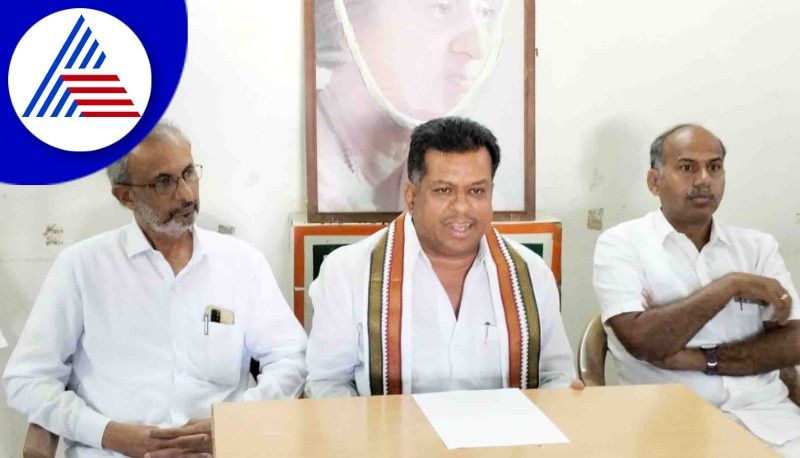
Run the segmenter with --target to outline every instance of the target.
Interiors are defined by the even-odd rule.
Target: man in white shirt
[[[565,333],[559,310],[559,294],[553,275],[542,259],[518,244],[502,237],[491,226],[493,177],[501,156],[495,138],[488,129],[470,120],[455,117],[435,119],[418,126],[412,133],[408,165],[409,183],[404,192],[408,210],[382,231],[328,255],[308,292],[315,308],[307,355],[307,397],[352,396],[516,387],[523,388],[568,386],[575,377],[572,352]]]
[[[306,336],[287,305],[263,256],[246,242],[198,228],[193,224],[199,207],[199,180],[202,168],[193,161],[189,141],[175,126],[160,123],[131,153],[108,169],[113,195],[134,214],[134,223],[93,237],[65,249],[54,262],[2,378],[10,406],[28,416],[28,420],[67,439],[67,456],[173,456],[211,452],[210,406],[215,402],[299,397],[306,374],[304,360]],[[261,369],[256,386],[248,388],[250,358],[258,360]]]
[[[706,129],[695,125],[680,125],[659,136],[651,147],[651,166],[646,179],[650,191],[660,198],[661,209],[606,230],[598,240],[594,260],[594,284],[608,335],[609,346],[623,383],[684,383],[786,456],[800,456],[800,407],[791,402],[778,371],[795,374],[794,366],[800,363],[800,316],[797,292],[772,236],[753,230],[727,226],[713,216],[723,196],[725,184],[725,149],[721,141]]]

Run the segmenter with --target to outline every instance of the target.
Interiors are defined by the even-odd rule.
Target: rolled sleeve
[[[642,292],[644,287],[643,269],[630,241],[621,232],[611,230],[602,234],[598,239],[594,256],[593,285],[601,310],[601,316],[604,323],[612,317],[623,313],[644,311]]]

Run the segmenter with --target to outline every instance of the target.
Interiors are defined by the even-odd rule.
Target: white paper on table
[[[497,390],[459,391],[437,393],[415,394],[414,399],[448,449],[475,447],[530,445],[568,443],[568,439],[555,424],[518,389],[501,389]]]
[[[4,337],[1,330],[0,331],[0,349],[4,348],[7,346],[7,342]]]

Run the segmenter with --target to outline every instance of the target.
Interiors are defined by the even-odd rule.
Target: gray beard
[[[188,223],[181,223],[172,218],[166,223],[160,222],[157,213],[149,206],[142,201],[136,200],[134,203],[134,208],[150,229],[159,234],[168,238],[177,239],[192,227],[194,221],[194,217]]]

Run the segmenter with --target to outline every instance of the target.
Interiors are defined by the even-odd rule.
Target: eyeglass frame
[[[169,177],[171,183],[161,194],[157,189],[158,183],[139,184],[129,183],[115,183],[116,185],[143,188],[147,188],[153,191],[156,195],[165,196],[172,194],[177,190],[178,184],[180,179],[183,179],[186,184],[189,185],[199,182],[202,177],[203,169],[203,165],[194,163],[193,163],[185,168],[181,175],[177,177],[172,175],[163,175],[164,178]],[[190,181],[185,176],[190,170],[194,170],[197,176],[196,180]],[[162,179],[160,177],[155,180]]]

